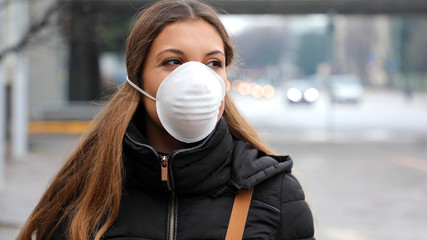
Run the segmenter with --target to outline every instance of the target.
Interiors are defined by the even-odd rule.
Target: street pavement
[[[234,96],[237,105],[259,132],[261,136],[277,153],[289,155],[294,159],[295,173],[303,186],[315,217],[317,239],[336,240],[375,240],[388,239],[427,240],[425,228],[427,221],[427,99],[426,95],[415,96],[412,102],[406,102],[399,94],[383,92],[368,95],[365,101],[358,105],[342,105],[330,106],[324,99],[314,106],[293,106],[283,103],[283,97],[279,93],[276,98],[256,101],[250,97]],[[18,160],[7,159],[5,184],[0,191],[0,240],[14,239],[22,225],[37,203],[49,181],[70,154],[78,142],[78,135],[30,135],[30,152],[25,158]]]
[[[316,231],[318,239],[343,240],[377,240],[381,239],[394,240],[427,240],[426,228],[427,220],[427,158],[426,154],[427,138],[417,143],[377,142],[354,142],[350,144],[335,142],[286,142],[269,139],[270,144],[277,153],[288,154],[293,158],[297,176],[301,181],[316,218]]]
[[[17,159],[13,160],[8,158],[6,164],[6,172],[5,183],[0,190],[0,240],[8,240],[15,239],[21,226],[22,226],[39,200],[50,180],[59,169],[78,142],[78,135],[30,135],[30,153],[22,159]]]

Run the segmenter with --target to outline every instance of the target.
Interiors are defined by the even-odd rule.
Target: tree
[[[101,83],[98,60],[99,56],[99,42],[96,28],[98,20],[98,14],[93,6],[80,0],[73,0],[65,11],[68,20],[65,24],[65,32],[69,42],[69,101],[85,101],[97,99],[99,97],[101,89]]]
[[[49,7],[48,7],[46,11],[41,18],[37,20],[33,20],[28,30],[24,34],[22,38],[15,44],[4,49],[0,49],[0,62],[7,54],[20,51],[27,47],[34,38],[46,27],[52,24],[52,20],[53,16],[59,12],[63,7],[63,1],[56,1]],[[6,7],[5,2],[0,7]]]
[[[300,45],[298,53],[297,61],[297,65],[300,69],[305,75],[310,75],[316,73],[317,68],[319,64],[328,61],[329,53],[325,52],[329,49],[327,39],[327,35],[324,33],[319,33],[312,32],[301,35],[300,40]]]
[[[287,32],[282,29],[264,27],[262,28],[257,28],[243,33],[237,36],[235,39],[236,50],[238,54],[238,56],[244,59],[245,66],[249,68],[258,68],[263,66],[276,65],[279,63],[281,56],[284,51],[284,45],[286,44],[286,40],[289,38]]]
[[[406,47],[406,55],[410,64],[414,71],[420,71],[427,72],[427,50],[426,46],[427,40],[427,20],[423,19],[418,19],[418,21],[414,23],[411,33],[409,37],[408,44]]]

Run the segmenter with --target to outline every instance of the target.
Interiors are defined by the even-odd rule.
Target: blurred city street
[[[279,91],[274,98],[257,100],[253,97],[233,95],[234,99],[241,110],[258,130],[260,134],[277,153],[291,155],[294,161],[296,175],[302,183],[316,219],[316,231],[317,239],[335,240],[352,240],[403,239],[418,240],[427,239],[425,228],[427,220],[427,151],[427,95],[416,95],[409,103],[402,94],[394,92],[366,92],[363,102],[357,105],[329,104],[326,98],[313,105],[291,106],[284,99]],[[30,153],[23,161],[8,161],[6,167],[6,184],[0,191],[0,240],[13,239],[37,202],[50,179],[76,145],[79,135],[30,135]]]
[[[330,104],[325,97],[313,106],[297,106],[283,105],[284,97],[277,93],[276,98],[257,101],[248,97],[236,96],[235,100],[241,109],[263,137],[277,153],[293,156],[295,173],[302,183],[316,219],[316,239],[339,240],[363,240],[394,239],[427,240],[425,229],[427,221],[427,162],[427,94],[417,95],[409,102],[401,92],[377,92],[369,91],[365,93],[363,102],[357,105]]]
[[[279,89],[273,98],[256,99],[250,96],[233,95],[241,111],[253,125],[259,127],[265,132],[273,132],[284,131],[283,137],[289,136],[293,140],[298,139],[306,141],[316,141],[335,140],[341,142],[355,140],[379,141],[383,140],[392,141],[417,141],[419,136],[427,136],[427,94],[419,93],[411,99],[406,99],[403,93],[397,91],[373,90],[366,90],[360,103],[356,104],[331,104],[327,95],[321,93],[318,101],[311,104],[290,104],[283,93]]]

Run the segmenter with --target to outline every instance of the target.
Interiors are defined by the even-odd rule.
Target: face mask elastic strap
[[[127,79],[126,79],[129,84],[141,93],[147,97],[153,100],[154,101],[156,101],[156,99],[141,89],[136,85],[132,82],[130,80],[127,75]]]

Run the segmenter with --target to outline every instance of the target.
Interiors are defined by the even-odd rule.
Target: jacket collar
[[[290,171],[292,167],[292,160],[288,157],[276,157],[268,156],[253,148],[250,144],[234,138],[230,133],[225,119],[221,118],[213,132],[205,139],[194,144],[190,144],[186,148],[174,151],[169,156],[169,176],[172,189],[176,194],[199,195],[213,195],[219,194],[230,187],[248,189],[270,177],[281,172]],[[160,158],[163,154],[152,147],[144,136],[143,122],[144,110],[139,107],[127,129],[123,142],[123,157],[125,176],[125,188],[136,188],[160,194],[167,193],[165,185],[161,180]]]

